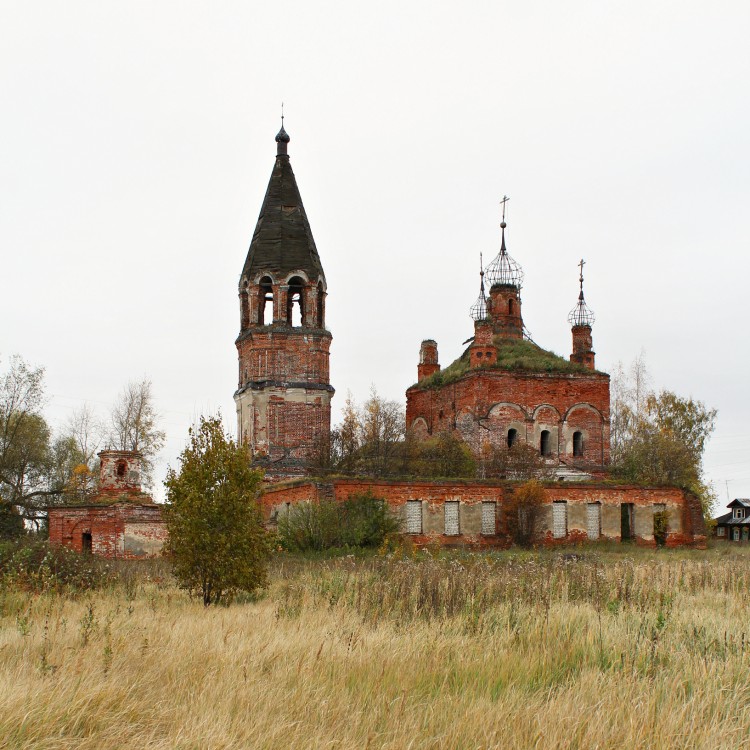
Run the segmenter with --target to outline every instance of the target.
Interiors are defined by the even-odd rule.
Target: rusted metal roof
[[[305,271],[312,282],[325,277],[289,158],[286,153],[278,153],[242,273],[243,278],[253,279],[260,272],[266,271],[275,276],[277,281],[291,271]],[[283,152],[289,136],[283,131],[285,138]]]

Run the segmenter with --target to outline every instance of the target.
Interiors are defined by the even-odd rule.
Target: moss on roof
[[[532,373],[604,374],[598,371],[593,371],[542,348],[528,340],[495,338],[494,343],[497,348],[497,362],[492,365],[485,365],[478,369],[527,372]],[[470,371],[470,348],[467,348],[457,360],[447,367],[416,384],[421,388],[437,388],[457,381]]]

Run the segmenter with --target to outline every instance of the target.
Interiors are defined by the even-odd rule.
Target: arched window
[[[288,286],[287,301],[287,315],[286,319],[288,324],[294,327],[300,327],[304,320],[304,281],[299,277],[293,277],[289,282]]]
[[[325,294],[323,288],[322,282],[318,282],[317,299],[317,328],[324,328],[324,306]]]
[[[125,461],[119,461],[116,465],[116,476],[119,478],[123,478],[125,475],[127,466]]]
[[[581,432],[577,431],[573,433],[573,455],[577,457],[583,456],[583,436]]]
[[[513,428],[508,430],[507,437],[507,444],[508,448],[512,447],[516,444],[517,440],[517,430]]]
[[[273,315],[273,296],[272,279],[267,276],[260,279],[259,285],[258,308],[258,325],[268,325],[272,320],[266,320],[266,303],[271,302],[271,319]]]
[[[540,437],[540,454],[543,456],[550,456],[550,432],[547,430],[542,430]]]
[[[508,300],[508,314],[512,316],[513,315],[515,314],[515,303],[513,299]]]

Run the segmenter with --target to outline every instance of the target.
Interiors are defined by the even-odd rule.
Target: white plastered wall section
[[[321,403],[324,407],[330,403],[331,395],[328,391],[320,390],[309,390],[305,388],[290,388],[271,387],[260,390],[247,390],[235,396],[238,430],[238,441],[249,446],[254,455],[264,454],[269,451],[270,441],[274,438],[273,425],[269,424],[268,406],[272,398],[282,400],[288,403],[298,403],[312,406]]]

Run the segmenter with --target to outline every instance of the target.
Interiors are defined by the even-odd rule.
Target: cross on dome
[[[522,286],[524,275],[521,267],[507,252],[505,240],[505,229],[507,225],[505,221],[505,217],[506,205],[509,199],[506,195],[500,202],[502,206],[501,237],[501,247],[500,252],[496,257],[489,265],[486,270],[486,275],[490,288],[494,286],[513,286],[520,290]]]
[[[588,308],[585,302],[583,288],[583,269],[585,262],[582,258],[578,265],[580,270],[579,277],[580,288],[578,302],[573,310],[569,313],[568,318],[569,323],[574,327],[583,326],[591,326],[595,320],[594,312]]]

